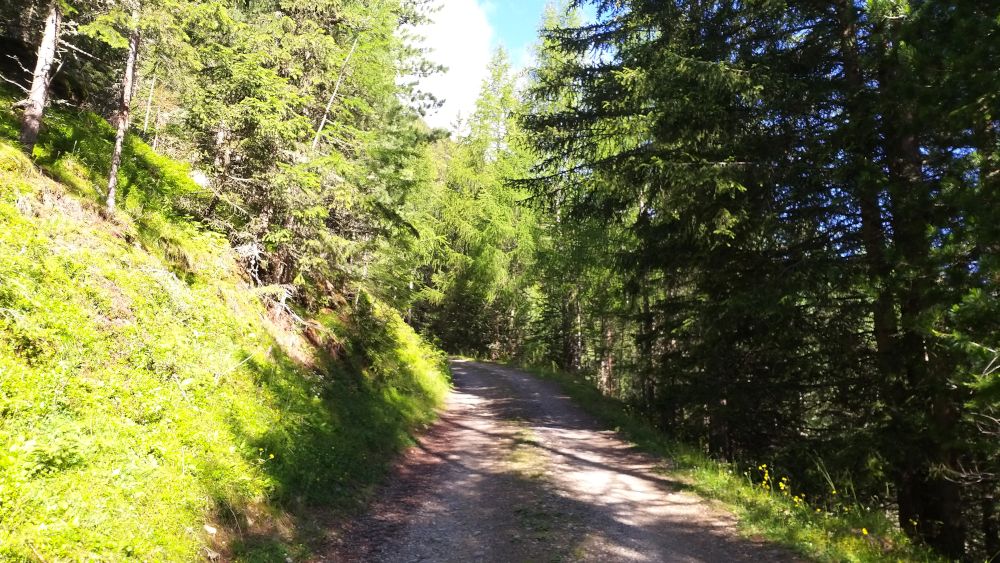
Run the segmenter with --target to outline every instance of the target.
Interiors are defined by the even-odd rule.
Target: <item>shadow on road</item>
[[[395,562],[428,561],[728,561],[794,560],[787,553],[736,535],[732,517],[714,510],[704,500],[681,491],[684,485],[656,473],[661,461],[643,454],[611,432],[604,431],[554,386],[517,370],[468,362],[453,362],[455,389],[447,413],[401,462],[370,511],[338,539],[326,561],[356,560]]]

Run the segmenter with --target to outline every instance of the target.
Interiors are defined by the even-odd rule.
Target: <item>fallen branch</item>
[[[8,53],[7,58],[12,60],[20,67],[22,71],[29,75],[34,75],[33,71],[25,67],[18,57],[14,55],[9,55]]]
[[[60,39],[59,44],[70,49],[75,52],[83,55],[93,60],[100,62],[104,62],[100,58],[77,47],[69,43],[64,40]]]
[[[20,90],[26,94],[30,92],[29,88],[16,81],[9,78],[2,74],[0,74],[0,79],[13,85],[20,89]],[[22,108],[27,106],[28,100],[23,100],[14,105],[15,108]]]

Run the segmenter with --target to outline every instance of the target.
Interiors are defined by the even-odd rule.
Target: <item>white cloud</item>
[[[446,128],[452,126],[459,114],[466,119],[474,110],[481,85],[487,74],[487,67],[491,57],[494,32],[486,14],[496,6],[487,0],[481,3],[476,0],[442,0],[440,10],[433,14],[434,22],[417,30],[424,38],[424,45],[431,50],[428,57],[434,62],[448,67],[447,71],[422,80],[421,87],[444,101],[442,108],[427,117],[426,121],[432,126]]]
[[[521,46],[511,51],[510,54],[511,63],[513,71],[518,72],[524,71],[535,66],[537,61],[536,44],[533,42]]]

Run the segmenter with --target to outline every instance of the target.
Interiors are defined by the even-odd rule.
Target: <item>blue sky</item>
[[[531,48],[534,43],[547,0],[441,0],[441,8],[434,16],[435,23],[421,29],[420,33],[426,37],[425,45],[431,49],[430,59],[449,67],[449,71],[424,81],[423,86],[445,101],[444,107],[435,115],[430,116],[427,120],[432,126],[450,127],[459,115],[468,116],[474,109],[475,101],[486,73],[486,66],[496,48],[501,45],[509,52],[513,64],[519,68],[531,64]]]
[[[537,32],[547,0],[519,0],[506,2],[495,0],[482,2],[488,18],[496,34],[495,41],[498,44],[502,43],[511,55],[516,64],[526,64],[530,62],[524,58],[529,56],[531,46],[536,42]]]

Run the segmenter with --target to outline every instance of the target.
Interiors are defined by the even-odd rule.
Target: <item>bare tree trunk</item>
[[[615,379],[614,366],[614,343],[615,335],[613,319],[607,319],[608,315],[605,313],[601,315],[601,332],[602,338],[599,373],[599,381],[602,392],[608,396],[617,396],[617,387]]]
[[[153,76],[151,81],[149,93],[146,106],[143,127],[143,133],[147,132],[149,124],[152,105],[153,98],[155,90],[156,82],[157,81],[156,76]]]
[[[883,213],[879,201],[881,196],[880,187],[867,179],[872,175],[865,172],[872,166],[868,159],[876,152],[864,128],[874,127],[869,110],[863,106],[866,94],[864,89],[865,79],[862,72],[857,37],[857,25],[854,2],[850,0],[841,0],[839,7],[839,16],[841,28],[841,46],[845,77],[846,95],[845,111],[852,126],[851,181],[861,214],[861,235],[870,279],[877,290],[877,295],[872,305],[874,335],[876,344],[876,360],[884,378],[891,378],[898,373],[892,342],[897,330],[889,277],[892,272],[886,257],[886,234],[883,229]]]
[[[563,368],[567,371],[575,373],[579,372],[582,366],[582,337],[580,324],[581,318],[578,287],[573,287],[570,291],[565,305],[562,309],[562,330]]]
[[[322,132],[327,122],[330,111],[345,77],[348,66],[358,46],[360,33],[355,36],[352,46],[341,68],[335,87],[329,100],[326,106],[325,111],[312,143],[312,150],[316,150],[319,143]]]
[[[158,147],[159,137],[160,121],[161,111],[158,107],[154,121],[154,134],[152,146],[153,151],[156,151]]]
[[[640,381],[642,404],[646,414],[652,413],[652,407],[654,400],[653,361],[653,334],[654,326],[648,286],[648,273],[644,273],[643,278],[641,302],[641,325],[639,339],[639,349]]]
[[[997,514],[995,492],[993,488],[995,485],[987,482],[984,486],[984,493],[981,503],[981,520],[983,537],[987,560],[991,560],[1000,556],[1000,515]]]
[[[42,122],[47,99],[52,67],[55,59],[61,20],[61,13],[57,2],[52,2],[46,21],[42,39],[37,50],[37,60],[28,99],[23,115],[20,142],[30,153],[36,144]]]
[[[118,172],[120,165],[124,141],[130,122],[130,109],[135,77],[137,58],[140,42],[140,33],[137,27],[131,34],[119,110],[116,138],[112,156],[106,205],[108,211],[114,211],[116,205],[115,201],[118,181]]]
[[[228,132],[225,121],[221,121],[217,132],[215,142],[215,149],[214,170],[215,176],[212,182],[213,197],[209,205],[204,214],[205,219],[211,218],[221,198],[220,194],[223,188],[224,179],[228,172],[228,168],[230,161],[230,151],[225,146]]]
[[[36,12],[36,5],[32,2],[28,8],[29,9],[21,13],[19,25],[21,39],[26,44],[30,43],[32,38],[29,30],[31,29],[31,24],[35,18]]]
[[[933,333],[924,326],[927,314],[941,303],[935,288],[939,275],[933,254],[934,243],[930,235],[934,228],[931,181],[925,172],[914,99],[907,93],[906,84],[913,80],[914,71],[899,48],[901,34],[896,23],[889,28],[890,36],[880,47],[882,54],[878,66],[881,95],[887,100],[881,124],[883,147],[886,163],[889,213],[893,234],[897,299],[899,307],[899,326],[894,353],[898,362],[901,393],[889,400],[897,421],[893,430],[903,454],[892,469],[897,484],[900,524],[907,527],[911,518],[917,522],[915,534],[951,560],[961,560],[965,555],[967,532],[963,512],[964,502],[961,485],[947,477],[948,472],[960,468],[960,458],[952,437],[959,435],[962,416],[962,397],[954,388],[949,376],[955,368],[934,340]]]

